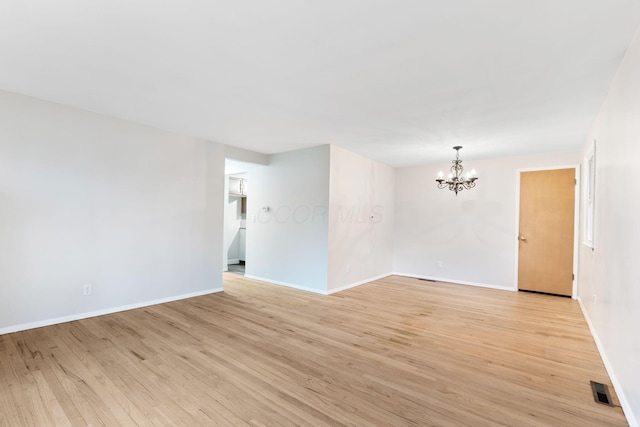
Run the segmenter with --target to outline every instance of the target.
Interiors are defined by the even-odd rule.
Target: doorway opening
[[[223,251],[223,262],[224,270],[237,274],[244,275],[247,261],[246,251],[247,231],[247,206],[249,202],[249,165],[243,162],[226,159],[225,164],[224,228]]]

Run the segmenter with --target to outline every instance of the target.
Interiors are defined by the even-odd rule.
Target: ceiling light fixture
[[[464,189],[468,190],[475,187],[477,179],[475,169],[463,176],[463,171],[462,160],[459,159],[459,151],[463,146],[454,146],[453,149],[456,150],[456,159],[452,161],[452,165],[450,168],[450,172],[446,180],[443,177],[443,173],[439,171],[436,181],[439,189],[443,189],[447,188],[456,194]]]

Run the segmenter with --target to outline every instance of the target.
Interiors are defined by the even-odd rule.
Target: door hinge
[[[575,274],[572,274],[572,280],[575,280]]]
[[[577,179],[574,179],[574,185],[577,185]]]

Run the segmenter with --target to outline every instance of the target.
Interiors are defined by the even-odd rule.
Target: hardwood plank
[[[317,295],[225,274],[225,292],[18,333],[0,336],[0,426],[55,425],[218,425],[222,426],[353,425],[361,426],[410,425],[625,426],[626,421],[620,407],[608,407],[594,403],[589,384],[591,379],[611,385],[577,302],[541,295],[486,289],[393,276],[329,296]]]

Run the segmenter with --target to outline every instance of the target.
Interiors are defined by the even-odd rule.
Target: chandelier
[[[436,181],[439,189],[443,189],[447,188],[456,194],[464,189],[468,190],[475,187],[477,179],[475,169],[463,176],[463,171],[462,160],[459,159],[459,151],[463,146],[456,146],[452,148],[456,151],[456,159],[452,161],[452,165],[450,168],[450,172],[446,180],[443,177],[443,173],[439,171]]]

